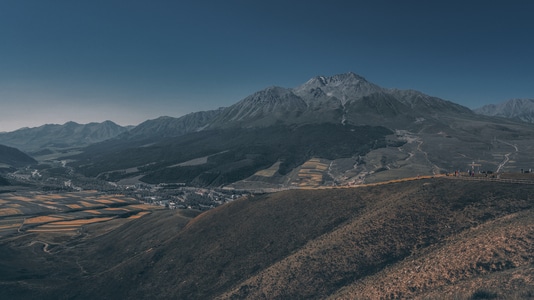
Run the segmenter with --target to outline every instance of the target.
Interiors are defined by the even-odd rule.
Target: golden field
[[[52,233],[77,232],[84,226],[97,223],[103,223],[121,217],[127,220],[137,219],[149,213],[155,207],[140,204],[137,200],[120,195],[107,195],[92,191],[85,191],[77,193],[73,192],[57,194],[39,192],[9,193],[0,195],[0,231],[0,237],[16,232],[21,233],[44,233]]]

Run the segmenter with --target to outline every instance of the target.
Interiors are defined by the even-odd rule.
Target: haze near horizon
[[[413,89],[473,108],[514,98],[534,98],[534,62],[532,56],[534,25],[530,20],[534,4],[528,1],[484,2],[480,1],[432,3],[417,1],[329,1],[254,2],[248,1],[157,1],[94,1],[88,2],[23,0],[0,2],[0,32],[3,42],[0,52],[0,132],[52,123],[61,124],[70,121],[81,123],[112,121],[122,125],[132,125],[164,115],[177,117],[190,112],[228,106],[257,91],[269,86],[295,87],[315,76],[353,72],[385,88]]]

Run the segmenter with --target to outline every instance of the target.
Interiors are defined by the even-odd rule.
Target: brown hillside
[[[518,274],[528,269],[532,276],[534,221],[532,211],[532,188],[520,189],[516,186],[477,184],[472,185],[462,182],[439,181],[385,186],[380,189],[368,189],[362,192],[362,200],[368,201],[370,210],[360,216],[356,216],[335,229],[308,243],[302,248],[236,286],[232,291],[221,298],[311,298],[323,298],[334,293],[339,299],[408,298],[429,294],[440,287],[458,294],[471,294],[484,287],[495,289],[483,280],[460,289],[453,286],[476,278],[520,267]],[[516,276],[516,283],[531,292],[534,284],[528,273],[524,276]],[[511,285],[501,284],[497,290],[505,294],[511,290]],[[346,286],[344,291],[334,292]],[[413,263],[403,268],[409,262]]]
[[[9,284],[12,298],[17,298],[17,292],[34,288],[45,298],[103,299],[108,298],[165,299],[376,299],[417,298],[421,299],[501,297],[527,298],[534,296],[534,185],[453,180],[443,178],[421,180],[361,188],[321,190],[294,190],[239,200],[199,215],[184,226],[167,215],[165,220],[156,221],[155,214],[148,219],[142,218],[97,239],[79,242],[61,253],[63,261],[75,257],[83,273],[71,273],[66,278],[48,271],[49,279],[62,278],[64,283],[40,288],[39,277],[30,281],[19,280],[17,285]],[[55,256],[40,252],[41,259],[50,259]]]

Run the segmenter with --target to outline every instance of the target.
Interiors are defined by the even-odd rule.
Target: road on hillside
[[[509,158],[511,154],[513,154],[514,152],[511,152],[504,155],[504,159],[498,166],[495,172],[495,173],[499,173],[502,168],[509,162],[510,158]],[[505,141],[497,140],[498,142],[511,146],[515,149],[515,152],[516,153],[519,152],[517,145],[506,142]]]

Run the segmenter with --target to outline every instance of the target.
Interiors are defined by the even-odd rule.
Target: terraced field
[[[76,234],[86,225],[98,223],[102,223],[121,218],[127,220],[132,220],[148,214],[157,207],[140,204],[137,200],[119,195],[107,195],[94,191],[79,192],[56,194],[37,192],[8,193],[0,195],[0,237],[16,234],[31,233],[47,233]]]
[[[328,165],[327,160],[317,158],[313,158],[304,163],[300,168],[297,175],[297,183],[299,187],[314,187],[321,186],[323,183],[324,174],[328,171]]]

